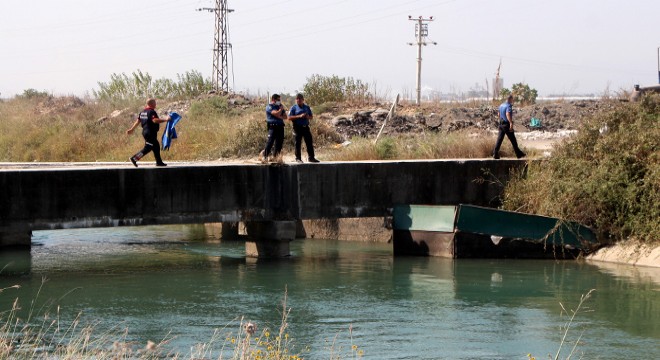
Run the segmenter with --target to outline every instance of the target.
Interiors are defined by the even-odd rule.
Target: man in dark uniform
[[[296,104],[290,109],[288,118],[293,122],[293,129],[295,141],[295,152],[296,162],[302,163],[301,153],[302,139],[304,139],[308,156],[308,161],[314,163],[320,162],[314,156],[313,140],[309,126],[309,121],[314,117],[311,109],[308,105],[304,103],[304,96],[300,93],[296,95]]]
[[[167,166],[162,160],[160,154],[160,145],[157,138],[159,129],[159,124],[170,120],[169,116],[165,119],[160,119],[155,109],[156,107],[156,100],[150,97],[147,101],[146,108],[139,114],[132,126],[127,130],[127,134],[132,134],[133,130],[140,124],[143,127],[142,134],[145,140],[145,144],[144,148],[129,159],[136,168],[138,166],[136,162],[150,152],[153,151],[156,162],[156,166]]]
[[[514,132],[513,115],[512,103],[513,104],[513,95],[509,95],[506,102],[502,103],[499,108],[499,126],[498,124],[499,132],[495,147],[493,151],[493,159],[499,159],[499,151],[505,135],[508,137],[512,145],[517,158],[525,157],[526,155],[518,146]]]
[[[278,94],[273,94],[271,97],[271,101],[266,108],[266,118],[268,129],[268,139],[264,151],[262,152],[263,156],[263,161],[267,162],[273,146],[274,144],[273,156],[276,157],[281,152],[284,138],[284,128],[285,124],[284,121],[287,117],[286,111],[282,105]]]

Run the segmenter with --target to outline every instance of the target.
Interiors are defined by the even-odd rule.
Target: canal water
[[[292,258],[275,261],[245,259],[242,241],[220,241],[203,226],[163,226],[123,228],[66,230],[34,232],[31,255],[13,256],[8,260],[30,266],[29,274],[0,276],[0,311],[6,311],[17,298],[22,307],[20,314],[55,312],[63,324],[80,314],[83,323],[94,324],[95,332],[103,334],[113,329],[129,329],[123,340],[141,344],[169,339],[165,346],[185,357],[195,344],[208,343],[217,328],[224,343],[238,332],[240,318],[256,323],[259,331],[269,327],[276,333],[281,322],[281,304],[286,293],[289,312],[287,332],[295,347],[306,359],[328,359],[338,354],[343,358],[353,358],[357,350],[367,359],[527,359],[527,353],[544,360],[557,352],[571,311],[576,309],[582,296],[595,289],[572,321],[561,358],[566,358],[573,345],[576,351],[572,358],[601,359],[660,358],[660,272],[656,269],[611,265],[597,265],[566,261],[496,260],[452,260],[433,258],[393,258],[391,245],[312,239],[292,241]]]

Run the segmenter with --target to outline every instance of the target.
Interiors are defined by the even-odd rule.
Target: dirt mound
[[[85,104],[83,100],[77,97],[73,96],[57,97],[52,97],[50,96],[39,102],[35,109],[38,114],[49,114],[53,113],[60,114],[71,114],[77,109],[84,106]]]
[[[186,114],[190,108],[193,102],[196,102],[209,99],[215,97],[222,97],[226,98],[228,107],[234,109],[238,109],[245,110],[255,106],[255,103],[249,98],[241,94],[229,94],[223,95],[211,92],[213,93],[203,94],[192,100],[182,100],[163,104],[159,104],[159,108],[167,112],[173,111],[182,114]]]
[[[465,107],[450,105],[434,108],[426,107],[420,108],[409,105],[398,106],[395,116],[389,120],[383,130],[383,134],[413,133],[428,132],[450,132],[465,129],[497,130],[498,106],[486,105],[471,107]],[[611,101],[579,100],[534,105],[523,107],[514,107],[514,122],[516,131],[540,130],[555,132],[563,130],[574,130],[583,119],[614,108],[617,104]],[[351,113],[336,115],[329,113],[321,114],[320,118],[330,122],[338,132],[348,139],[354,136],[367,137],[377,136],[389,110],[379,108],[366,110],[355,110]],[[530,121],[533,117],[540,120],[540,126],[530,127]]]

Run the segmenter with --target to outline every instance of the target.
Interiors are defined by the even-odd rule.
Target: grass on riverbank
[[[572,220],[590,226],[596,230],[599,240],[604,243],[630,239],[636,239],[646,243],[660,243],[660,142],[660,95],[651,95],[643,98],[642,102],[624,104],[609,112],[583,122],[576,136],[557,147],[551,158],[541,163],[531,163],[525,174],[509,182],[505,191],[504,205],[507,209],[551,216]]]
[[[69,323],[61,319],[61,309],[49,301],[38,309],[36,305],[41,288],[31,302],[25,319],[21,318],[18,313],[24,313],[17,298],[12,304],[12,308],[0,312],[0,360],[9,359],[15,360],[42,359],[94,359],[98,360],[135,359],[141,360],[164,359],[273,360],[296,360],[304,358],[305,348],[301,350],[288,331],[289,325],[288,319],[291,308],[287,306],[287,298],[286,291],[280,308],[281,322],[272,328],[266,327],[259,329],[260,325],[241,318],[235,319],[222,328],[215,329],[208,342],[195,344],[187,354],[170,351],[167,344],[174,338],[167,338],[157,343],[149,341],[144,345],[130,339],[129,329],[116,325],[105,331],[100,331],[100,323],[83,324],[81,312]],[[354,345],[347,349],[336,346],[334,342],[328,350],[330,359],[335,360],[346,358],[359,359],[365,354],[358,346]],[[0,296],[4,296],[3,292],[19,287],[17,286],[0,289]],[[351,328],[348,334],[352,336]],[[46,280],[41,283],[42,288]]]

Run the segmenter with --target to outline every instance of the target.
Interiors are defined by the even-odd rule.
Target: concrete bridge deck
[[[497,207],[503,186],[510,178],[511,170],[523,168],[527,161],[519,160],[470,159],[466,160],[436,160],[325,162],[318,164],[256,164],[172,163],[166,168],[142,166],[137,169],[124,163],[72,163],[28,164],[0,163],[0,245],[24,244],[24,239],[17,242],[14,235],[47,229],[186,223],[279,221],[303,219],[377,217],[389,215],[395,204],[415,204],[452,205],[462,203]]]

